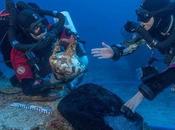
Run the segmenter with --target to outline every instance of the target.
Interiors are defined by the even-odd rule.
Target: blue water
[[[84,82],[94,82],[100,84],[104,86],[115,93],[120,95],[123,99],[127,100],[137,91],[137,87],[139,83],[136,77],[136,69],[140,66],[145,65],[148,58],[151,54],[149,50],[145,47],[142,47],[136,52],[132,55],[121,59],[120,61],[116,62],[109,60],[98,60],[94,58],[90,55],[90,49],[92,48],[101,46],[101,42],[103,41],[110,44],[117,44],[121,42],[124,38],[121,34],[124,23],[128,20],[135,20],[135,10],[138,6],[141,0],[78,0],[44,0],[23,0],[26,1],[35,2],[39,4],[42,8],[53,9],[60,11],[66,10],[70,13],[74,23],[78,31],[81,38],[86,41],[86,46],[90,61],[89,66],[89,71]],[[138,108],[138,112],[144,117],[146,122],[150,125],[158,127],[173,127],[175,130],[175,93],[170,92],[169,88],[156,99],[152,103],[145,100],[143,104]],[[4,8],[2,0],[0,2],[0,9]],[[6,74],[9,75],[9,71],[6,71]],[[158,65],[162,68],[162,63]]]

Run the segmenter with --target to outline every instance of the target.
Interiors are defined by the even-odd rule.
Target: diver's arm
[[[39,12],[37,11],[41,9],[40,8],[36,3],[32,3],[32,2],[27,3],[23,1],[19,1],[17,2],[16,3],[16,8],[20,11],[26,9],[30,9],[36,11],[34,12]]]
[[[156,47],[157,48],[161,50],[166,49],[170,49],[168,48],[172,47],[173,44],[175,44],[174,42],[175,40],[175,32],[172,32],[174,33],[170,35],[167,39],[163,41],[158,43]]]
[[[152,37],[148,31],[143,28],[145,27],[143,27],[138,24],[133,22],[129,22],[129,25],[128,22],[125,26],[127,27],[124,27],[128,29],[125,29],[129,32],[136,32],[143,37],[143,38],[147,43],[150,47],[159,49],[160,51],[166,49],[170,48],[172,45],[173,43],[174,45],[175,37],[175,32],[168,37],[168,39],[161,42],[158,41]]]
[[[136,48],[140,47],[138,46],[144,42],[143,38],[139,35],[132,35],[134,36],[131,40],[123,42],[122,44],[124,44],[128,47],[117,46],[115,45],[111,46],[116,56],[117,56],[117,55],[121,57],[121,56],[125,56],[131,54],[136,50],[138,49]],[[114,60],[118,58],[115,58],[115,55],[113,58]],[[118,53],[120,54],[117,54]]]
[[[113,60],[117,60],[121,58],[123,55],[125,48],[121,46],[117,45],[112,45],[111,48],[113,52],[113,56],[111,57]]]
[[[47,15],[52,16],[59,19],[59,21],[54,24],[53,25],[51,31],[50,29],[50,33],[54,33],[56,36],[60,36],[59,35],[64,29],[65,17],[62,13],[58,12],[44,10],[40,10],[41,12],[40,13],[44,15]]]
[[[16,16],[17,16],[15,7],[14,2],[13,4],[11,0],[11,2],[8,0],[6,2],[6,8],[10,14],[9,21],[8,36],[11,46],[15,48],[20,50],[24,50],[24,51],[29,49],[34,46],[31,45],[27,45],[25,46],[20,43],[19,42],[16,37]]]
[[[152,37],[147,30],[143,29],[145,28],[143,27],[138,23],[130,21],[126,21],[128,22],[124,25],[125,30],[130,33],[138,33],[138,35],[140,35],[144,40],[148,42],[148,43],[151,47],[156,45],[156,43],[154,39]]]
[[[143,38],[139,35],[133,35],[134,37],[129,41],[124,41],[122,44],[122,45],[126,45],[128,47],[121,46],[121,44],[119,44],[110,46],[107,44],[103,42],[102,45],[104,47],[100,48],[95,48],[91,50],[91,54],[95,57],[97,57],[99,59],[109,59],[118,60],[123,56],[125,56],[133,53],[139,46],[141,44],[144,42]]]
[[[131,54],[135,51],[136,51],[139,46],[138,44],[134,43],[130,45],[125,48],[124,47],[114,46],[116,45],[111,46],[113,50],[115,55],[117,56],[118,55],[120,59],[121,56],[125,56]],[[114,55],[112,59],[114,59],[114,60],[119,58],[115,58],[115,57]],[[117,54],[118,53],[120,54]]]
[[[134,45],[135,46],[131,46],[126,48],[118,45],[114,45],[110,46],[107,44],[103,42],[102,45],[104,47],[100,48],[95,48],[91,49],[91,53],[93,56],[98,58],[99,59],[108,59],[119,60],[121,57],[132,53],[133,51],[134,50],[138,47]]]
[[[173,43],[174,45],[175,37],[175,32],[172,33],[174,34],[172,34],[165,40],[161,42],[158,41],[152,38],[148,31],[146,31],[143,27],[139,27],[137,31],[140,35],[142,35],[144,39],[148,42],[148,46],[149,45],[152,47],[159,49],[160,51],[165,49],[169,49],[172,45]]]
[[[12,47],[18,50],[25,51],[29,51],[30,50],[35,51],[40,50],[47,46],[49,44],[54,43],[52,42],[56,40],[53,39],[48,37],[39,41],[35,43],[26,44],[24,43],[20,43],[18,40],[10,38],[10,35],[9,37],[10,43]]]

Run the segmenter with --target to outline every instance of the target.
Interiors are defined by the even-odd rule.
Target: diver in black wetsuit
[[[49,57],[52,52],[53,43],[57,42],[56,40],[66,36],[67,37],[74,35],[70,30],[64,27],[65,18],[63,14],[58,12],[40,9],[36,4],[32,3],[27,3],[20,1],[16,4],[11,0],[6,0],[6,9],[5,13],[7,13],[7,17],[5,17],[5,23],[8,23],[5,29],[9,30],[4,32],[4,37],[2,40],[2,44],[1,48],[5,58],[4,59],[10,61],[9,67],[12,67],[15,72],[18,81],[23,90],[24,94],[29,95],[44,95],[48,93],[50,87],[53,87],[53,84],[43,79],[43,78],[52,71],[49,65]],[[45,15],[51,16],[59,19],[59,21],[53,25],[49,24],[49,23],[45,17]],[[78,55],[81,56],[85,55],[84,49],[80,42],[77,46]],[[8,52],[5,52],[5,49],[8,49]]]
[[[4,56],[4,60],[8,60],[8,64],[15,72],[17,80],[25,95],[44,95],[50,92],[48,88],[52,86],[49,81],[43,80],[44,75],[40,75],[40,71],[41,73],[43,68],[49,72],[49,66],[47,62],[49,58],[49,51],[51,54],[52,45],[55,41],[61,32],[64,27],[64,23],[65,19],[63,14],[59,13],[54,13],[50,11],[40,9],[36,4],[32,3],[27,4],[21,1],[16,4],[11,0],[6,0],[5,2],[6,8],[5,13],[7,13],[6,20],[5,22],[8,23],[6,32],[2,40],[1,47],[2,53]],[[50,27],[48,22],[44,16],[47,15],[59,18],[60,21],[51,27]],[[39,64],[41,61],[42,58],[44,62],[41,63],[43,64],[40,68]],[[46,50],[45,55],[42,55],[42,50]]]
[[[124,105],[121,110],[128,116],[132,116],[133,112],[136,108],[142,101],[145,98],[152,100],[162,91],[167,87],[174,83],[175,83],[175,3],[170,3],[170,1],[168,0],[144,0],[142,5],[141,6],[137,11],[136,9],[136,15],[137,13],[139,23],[128,21],[125,25],[125,30],[131,33],[136,33],[138,37],[137,37],[133,40],[137,41],[144,40],[150,48],[154,49],[158,49],[163,55],[165,55],[167,67],[167,69],[161,72],[159,72],[154,68],[150,68],[153,70],[141,78],[142,83],[139,87],[139,90],[137,94],[124,104]],[[104,47],[102,48],[98,48],[92,49],[92,54],[96,57],[100,59],[108,59],[113,58],[111,59],[118,60],[121,56],[125,55],[127,48],[126,48],[119,46],[113,45],[115,46],[110,46],[104,43],[102,43]]]

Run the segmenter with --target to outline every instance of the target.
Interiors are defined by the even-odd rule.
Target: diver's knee
[[[21,81],[21,85],[23,93],[28,96],[35,96],[41,94],[42,94],[42,88],[43,86],[39,84],[35,84],[35,80],[33,79],[24,79]]]
[[[142,93],[144,97],[150,100],[152,100],[162,91],[169,86],[174,83],[175,79],[175,69],[170,68],[158,74],[156,74],[144,79],[143,81],[142,79],[142,83],[139,88],[140,92]]]
[[[139,90],[143,95],[144,97],[150,100],[152,100],[161,92],[166,88],[169,84],[168,84],[161,79],[162,78],[158,76],[157,78],[156,76],[154,77],[150,80],[146,82],[145,82],[139,86]]]
[[[33,88],[34,87],[32,87],[34,82],[33,79],[23,79],[21,82],[21,87],[24,94],[30,96],[34,95],[33,91],[34,93]]]
[[[149,100],[153,100],[154,99],[156,95],[154,91],[152,91],[152,90],[149,86],[142,84],[139,86],[139,91],[141,92],[143,96]]]

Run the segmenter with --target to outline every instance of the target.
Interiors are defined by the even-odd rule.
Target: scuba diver
[[[17,80],[25,95],[29,95],[33,96],[38,95],[44,95],[44,96],[48,94],[50,90],[55,84],[53,84],[48,80],[44,78],[50,73],[52,73],[51,68],[49,64],[49,58],[52,52],[53,47],[55,42],[63,37],[69,37],[73,35],[77,36],[69,29],[64,26],[65,22],[65,16],[61,13],[54,11],[44,10],[34,3],[27,3],[20,1],[15,4],[12,0],[5,0],[6,6],[5,14],[7,14],[7,17],[5,17],[5,21],[1,22],[8,25],[4,28],[7,29],[4,34],[1,41],[1,49],[4,56],[4,60],[11,61],[6,63],[14,70],[16,75],[14,79],[18,79]],[[85,51],[82,43],[78,43],[77,48],[77,52],[80,57],[86,57]],[[45,17],[46,16],[50,16],[58,19],[58,22],[51,25]]]
[[[156,96],[166,88],[174,83],[175,83],[175,3],[171,2],[168,0],[143,0],[141,7],[135,11],[137,15],[139,23],[130,21],[127,22],[124,27],[127,32],[133,33],[135,37],[133,38],[132,43],[137,43],[127,47],[127,48],[120,46],[115,45],[111,46],[102,42],[103,48],[98,48],[92,49],[91,54],[99,59],[112,59],[117,60],[121,57],[125,55],[129,54],[133,52],[133,50],[137,48],[138,44],[144,43],[152,50],[156,49],[161,52],[161,54],[165,56],[165,62],[168,67],[164,70],[160,72],[151,65],[152,61],[149,64],[149,66],[143,67],[142,70],[141,84],[139,86],[139,91],[129,100],[124,104],[121,110],[127,117],[132,117],[135,110],[138,106],[143,100],[145,98],[149,100],[153,100]]]

